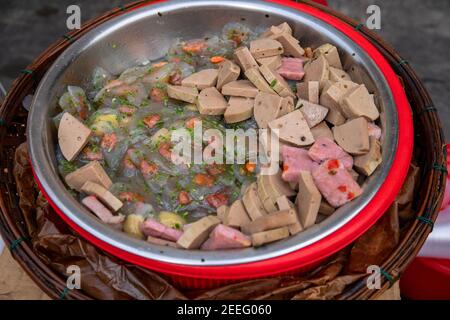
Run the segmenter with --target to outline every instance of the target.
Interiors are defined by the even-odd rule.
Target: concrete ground
[[[366,18],[366,8],[371,4],[377,4],[381,9],[382,28],[379,32],[388,42],[392,43],[401,55],[410,62],[425,83],[431,94],[438,109],[444,126],[447,139],[450,140],[450,91],[447,84],[450,80],[450,19],[450,1],[446,0],[328,0],[331,7],[341,11],[350,16],[364,22]],[[33,0],[0,0],[0,81],[7,89],[21,69],[25,67],[50,44],[67,32],[65,22],[67,17],[66,8],[73,3],[81,6],[83,22],[109,9],[128,2],[116,0],[100,1],[78,0],[47,0],[43,1]]]

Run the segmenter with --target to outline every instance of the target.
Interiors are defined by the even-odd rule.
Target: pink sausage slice
[[[351,169],[353,166],[353,158],[332,140],[326,137],[321,137],[316,140],[313,146],[309,149],[308,154],[311,159],[319,163],[331,159],[336,159],[340,160],[346,169]]]
[[[303,66],[303,59],[295,58],[282,58],[282,64],[280,68],[276,71],[284,78],[290,80],[300,80],[304,77],[305,73]]]
[[[299,175],[301,171],[311,171],[319,165],[313,161],[308,154],[308,151],[304,149],[292,147],[285,145],[281,147],[281,155],[283,162],[283,167],[282,178],[284,181],[298,183]]]
[[[176,242],[182,236],[182,231],[168,227],[149,217],[142,225],[141,230],[146,236],[150,236],[167,240]]]
[[[231,249],[242,248],[251,246],[251,239],[239,231],[233,228],[226,226],[222,224],[218,224],[215,228],[211,233],[208,240],[201,246],[201,250],[210,250]]]
[[[314,182],[321,193],[323,195],[330,205],[336,208],[341,206],[351,201],[362,194],[362,189],[354,180],[349,172],[343,165],[341,161],[337,159],[331,159],[326,161],[318,167],[312,171]]]
[[[109,224],[118,224],[124,221],[124,216],[122,215],[116,215],[118,216],[113,215],[111,211],[107,208],[94,196],[90,196],[86,197],[81,201],[83,205],[84,205],[90,210],[102,221]]]

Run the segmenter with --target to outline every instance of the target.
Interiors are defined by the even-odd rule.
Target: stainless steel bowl
[[[398,121],[393,97],[385,78],[370,57],[344,34],[318,19],[298,11],[272,3],[257,1],[171,1],[142,8],[132,11],[101,25],[78,40],[63,53],[48,71],[37,90],[28,120],[28,135],[31,160],[37,177],[48,195],[69,219],[97,238],[113,246],[138,256],[170,263],[207,266],[228,265],[259,261],[289,253],[312,244],[337,230],[355,217],[372,198],[385,179],[391,167],[398,140]],[[382,113],[381,119],[384,137],[382,144],[383,152],[383,164],[366,183],[363,195],[340,209],[328,219],[298,235],[264,247],[239,250],[209,252],[199,251],[188,251],[170,248],[164,248],[134,239],[103,224],[74,199],[66,189],[62,180],[58,174],[55,156],[56,134],[50,118],[56,113],[57,100],[68,85],[85,85],[96,65],[116,74],[131,66],[150,60],[161,58],[167,51],[174,38],[181,37],[187,39],[203,36],[207,32],[220,32],[223,26],[232,21],[244,23],[253,28],[264,28],[286,21],[292,26],[296,37],[300,39],[302,45],[315,47],[327,42],[333,43],[339,48],[345,69],[349,71],[357,81],[365,83],[375,96]]]

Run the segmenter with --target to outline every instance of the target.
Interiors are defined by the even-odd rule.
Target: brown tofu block
[[[233,81],[226,84],[222,87],[222,94],[225,95],[230,96],[234,96],[250,98],[255,98],[257,95],[259,91],[249,80],[236,80],[238,81]]]
[[[264,208],[262,203],[259,197],[258,196],[257,190],[257,186],[256,182],[254,182],[246,190],[242,199],[243,204],[251,220],[254,220],[267,214],[267,212]]]
[[[298,109],[302,112],[310,128],[314,127],[323,121],[326,117],[329,111],[329,109],[320,105],[316,104],[310,102],[305,100],[299,99],[297,105],[298,105]]]
[[[289,25],[289,24],[285,22],[281,24],[276,26],[272,26],[262,34],[260,38],[268,37],[272,36],[276,34],[283,33],[287,33],[291,35],[292,35],[292,29]]]
[[[228,105],[228,103],[220,92],[214,87],[209,87],[211,88],[206,88],[201,91],[198,97],[197,104],[200,114],[205,115],[223,115]]]
[[[285,115],[294,111],[295,107],[294,105],[294,101],[293,97],[289,96],[282,98],[281,107],[280,111],[278,116],[280,117]]]
[[[348,153],[352,155],[362,155],[368,153],[370,148],[370,145],[367,120],[362,117],[352,120],[351,120],[342,125],[333,127],[333,132],[336,143],[344,149]]]
[[[276,201],[277,206],[280,212],[281,211],[292,209],[295,209],[295,205],[290,201],[286,195],[281,195],[283,196],[278,197]]]
[[[250,52],[255,59],[265,58],[283,54],[284,50],[282,44],[278,41],[273,39],[267,38],[263,38],[255,40],[250,42]]]
[[[182,80],[182,86],[187,87],[192,87],[196,88],[200,90],[211,87],[213,87],[216,85],[218,76],[218,70],[216,69],[204,69],[189,76]]]
[[[301,171],[299,179],[299,190],[296,201],[297,205],[300,222],[305,229],[310,227],[315,224],[315,223],[321,202],[322,197],[319,191],[315,185],[312,176],[310,172],[305,171]]]
[[[329,79],[333,82],[337,82],[347,80],[347,81],[351,81],[352,80],[349,74],[347,73],[343,70],[335,68],[330,66],[330,70]]]
[[[229,207],[225,205],[218,207],[216,213],[218,218],[223,222],[221,223],[225,223],[225,221],[229,212]]]
[[[357,171],[366,176],[372,175],[373,173],[382,162],[381,145],[379,141],[375,137],[370,137],[370,149],[368,153],[364,155],[354,157],[354,166]]]
[[[286,210],[272,213],[271,213],[257,219],[245,225],[241,228],[244,233],[249,234],[253,234],[282,227],[288,226],[294,224],[298,221],[297,216],[295,209]]]
[[[238,65],[233,62],[229,60],[227,60],[220,64],[220,65],[218,73],[217,88],[220,91],[224,85],[230,82],[237,80],[240,74],[241,69]]]
[[[289,229],[286,227],[282,227],[284,228],[280,228],[263,232],[252,234],[251,239],[252,237],[252,245],[255,247],[261,246],[265,244],[271,243],[289,237]]]
[[[261,73],[265,79],[270,85],[270,87],[282,97],[286,97],[288,96],[295,97],[295,95],[292,91],[289,85],[283,77],[279,75],[276,71],[264,65],[263,65],[259,67],[260,74]]]
[[[336,209],[329,204],[325,199],[322,199],[321,203],[320,204],[319,210],[319,214],[326,216],[328,216],[332,215],[335,211]]]
[[[157,238],[150,236],[147,237],[147,242],[157,245],[162,246],[177,248],[182,248],[175,242]]]
[[[88,181],[90,181],[101,185],[107,189],[111,187],[113,183],[103,168],[101,164],[97,161],[92,161],[84,166],[69,174],[65,178],[66,183],[69,187],[78,191],[81,191],[81,187]]]
[[[327,216],[319,213],[316,219],[315,225],[316,224],[318,224],[324,221],[328,218]]]
[[[271,69],[276,70],[282,65],[282,60],[280,55],[276,55],[276,56],[264,58],[257,59],[257,61],[260,65],[264,65]]]
[[[307,122],[300,110],[296,110],[284,116],[272,121],[268,123],[269,128],[282,140],[286,142],[291,143],[297,146],[306,146],[310,145],[314,143],[314,137],[313,137]]]
[[[261,173],[258,177],[258,180],[263,187],[267,195],[271,198],[274,203],[276,203],[276,199],[282,195],[291,196],[295,195],[295,192],[291,188],[289,184],[283,180],[281,174],[281,169],[276,174],[268,175],[263,175]]]
[[[290,34],[287,32],[280,32],[270,36],[270,38],[278,41],[282,44],[284,51],[284,55],[289,56],[291,56],[295,58],[302,58],[305,53],[305,50],[299,45],[299,41]]]
[[[180,86],[168,85],[167,88],[167,92],[169,97],[173,99],[184,101],[190,103],[195,103],[197,99],[198,95],[198,89],[193,87],[186,87]]]
[[[208,237],[210,233],[220,222],[218,218],[214,216],[207,216],[189,225],[189,228],[187,228],[177,242],[177,244],[186,249],[198,249]]]
[[[311,81],[307,82],[301,82],[297,83],[297,97],[300,99],[306,100],[310,102],[315,104],[319,104],[319,94],[320,90],[318,81]]]
[[[235,123],[243,121],[248,119],[252,117],[253,115],[254,104],[255,100],[250,98],[238,97],[230,97],[228,104],[229,104],[224,114],[224,119],[226,123]]]
[[[277,95],[261,92],[256,96],[254,103],[254,118],[257,123],[259,128],[263,129],[267,128],[269,122],[278,118],[281,110],[282,104],[282,98]]]
[[[273,196],[269,193],[267,186],[264,185],[265,182],[263,178],[265,176],[261,175],[260,175],[257,180],[257,187],[258,195],[263,205],[265,210],[269,213],[279,211],[276,206],[276,202],[273,198]]]
[[[234,51],[234,56],[235,60],[244,72],[252,68],[256,68],[258,65],[256,61],[252,55],[247,47],[243,46],[238,48]]]
[[[323,121],[316,126],[312,128],[311,127],[311,132],[315,140],[316,140],[323,137],[329,138],[330,140],[334,141],[334,136],[331,130],[325,121]]]
[[[315,58],[322,55],[328,62],[330,66],[339,69],[343,69],[342,65],[338,51],[336,47],[330,44],[324,44],[316,49],[313,53]]]
[[[86,181],[81,188],[81,191],[89,195],[94,195],[99,199],[108,207],[115,212],[119,210],[123,205],[123,203],[109,191],[101,185],[98,184],[90,181]]]
[[[375,104],[373,95],[370,94],[364,84],[360,86],[350,91],[344,96],[340,102],[340,106],[343,113],[347,118],[351,118],[364,117],[373,121],[379,118],[380,114]]]
[[[340,102],[346,93],[356,88],[358,85],[352,81],[348,81],[344,80],[332,84],[326,87],[322,92],[320,98],[320,104],[330,109],[326,119],[329,122],[334,125],[341,125],[345,122],[346,118],[342,113],[340,106]]]
[[[265,79],[262,75],[257,67],[256,68],[252,68],[245,71],[245,76],[252,82],[254,86],[260,90],[262,92],[273,94],[277,94],[275,92],[269,85]]]
[[[318,81],[320,89],[323,89],[325,86],[325,81],[329,79],[329,65],[327,61],[322,55],[305,65],[305,73],[304,82],[314,81]]]
[[[231,206],[226,217],[225,222],[224,224],[229,226],[231,227],[240,228],[244,225],[245,225],[251,221],[245,208],[242,201],[240,200],[236,200]]]
[[[89,141],[92,134],[92,131],[80,121],[69,113],[67,112],[62,116],[58,130],[58,140],[59,146],[64,157],[69,161],[74,160],[81,151],[86,145]]]
[[[303,226],[301,225],[295,205],[288,199],[286,195],[277,198],[277,206],[280,211],[285,210],[294,209],[296,213],[296,222],[288,226],[290,234],[293,235],[297,234],[302,231],[304,230]]]

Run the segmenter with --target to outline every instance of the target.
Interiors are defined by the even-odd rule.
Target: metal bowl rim
[[[163,262],[195,266],[218,266],[242,264],[265,260],[297,251],[328,236],[346,224],[353,218],[368,204],[382,184],[392,165],[397,146],[398,134],[398,122],[394,100],[388,84],[378,67],[364,51],[344,34],[320,20],[300,11],[274,3],[249,1],[206,1],[200,0],[187,3],[183,1],[173,1],[140,8],[106,22],[87,33],[70,46],[52,65],[40,83],[35,95],[28,120],[28,132],[30,156],[36,177],[48,196],[66,217],[88,233],[114,247],[144,258]],[[263,12],[269,11],[311,24],[334,35],[343,45],[352,48],[378,86],[382,90],[381,95],[387,111],[385,134],[390,138],[384,146],[383,165],[363,195],[349,206],[345,216],[337,222],[330,218],[318,225],[296,236],[261,248],[253,248],[238,250],[205,252],[197,250],[189,251],[156,246],[130,237],[103,224],[89,213],[65,189],[60,177],[52,174],[52,165],[43,148],[45,142],[42,135],[46,116],[39,107],[46,103],[54,84],[65,68],[72,60],[98,40],[121,27],[141,19],[188,7],[198,7],[221,6],[236,8],[257,10]]]

